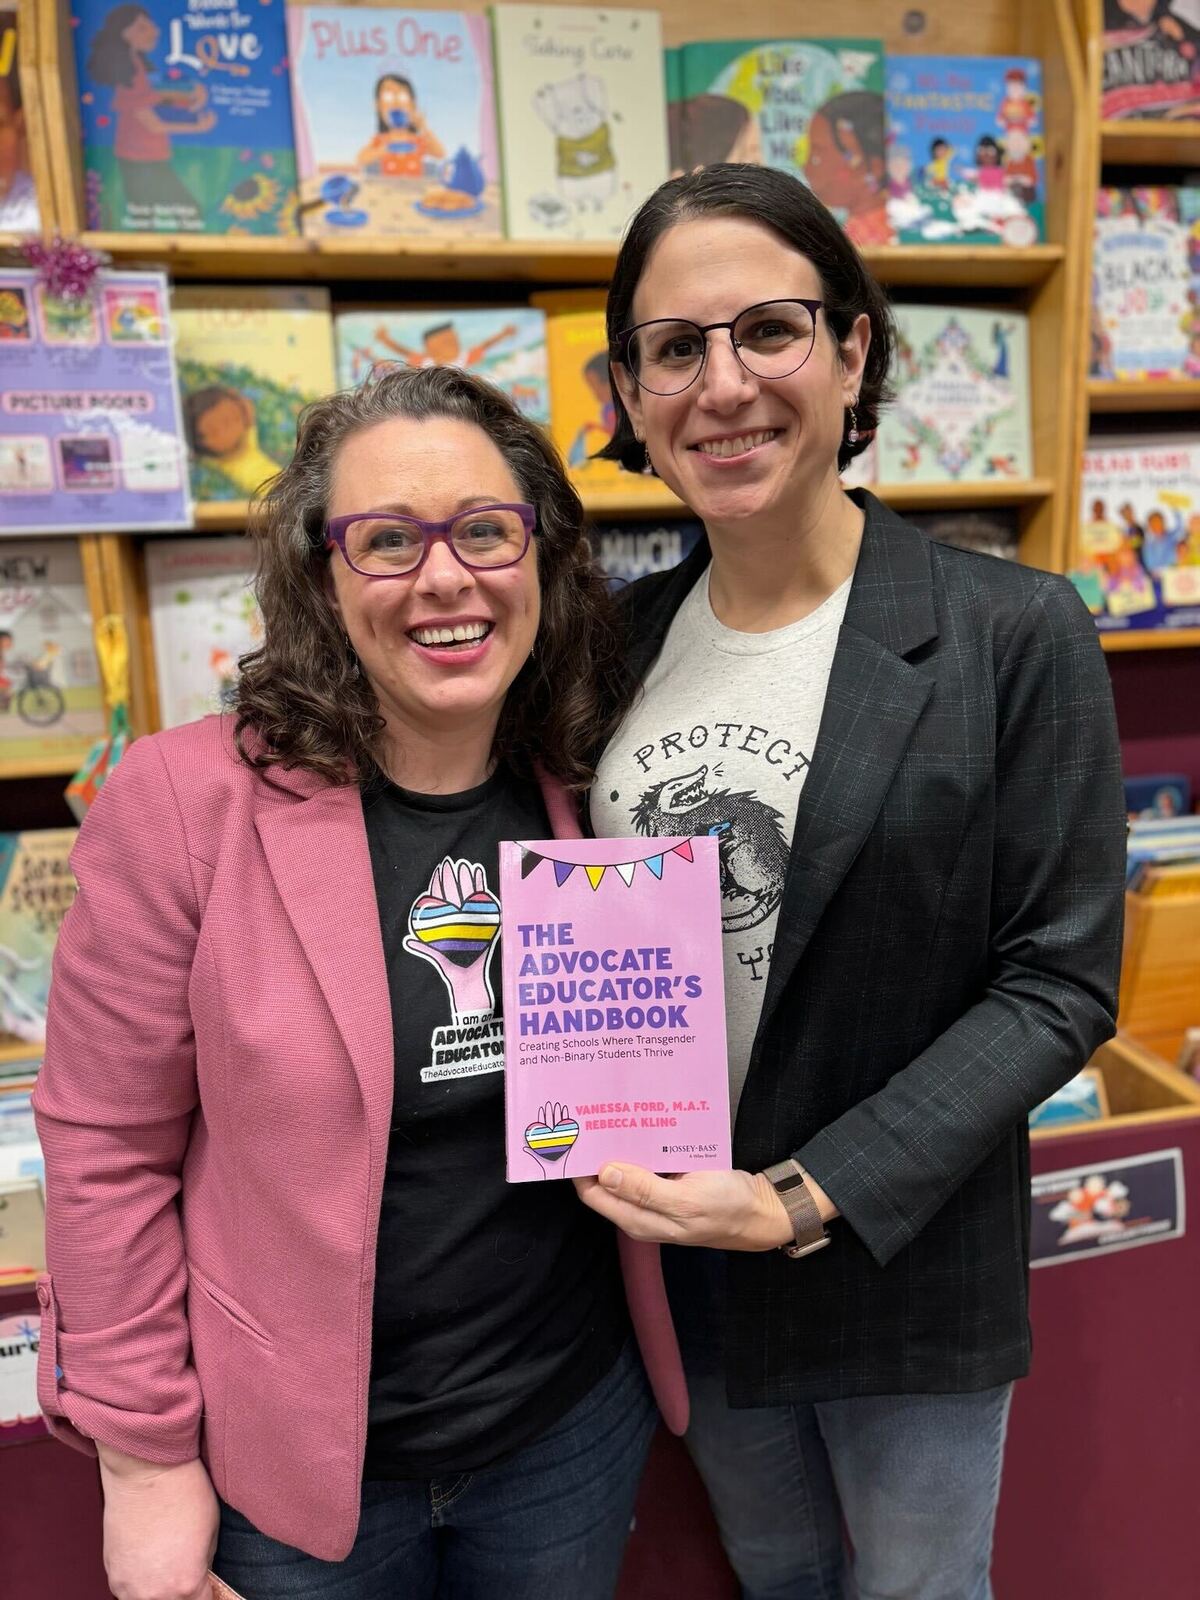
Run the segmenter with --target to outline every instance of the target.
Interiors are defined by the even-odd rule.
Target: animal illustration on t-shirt
[[[781,814],[758,798],[753,790],[709,789],[707,783],[710,769],[705,765],[681,777],[667,779],[645,790],[631,813],[637,831],[647,835],[714,835],[718,836],[720,881],[724,908],[722,922],[724,932],[737,932],[757,926],[775,910],[782,898],[788,860],[788,844],[781,826]]]
[[[500,904],[489,888],[483,865],[446,858],[434,869],[427,891],[417,898],[409,914],[410,933],[403,941],[404,950],[435,965],[449,994],[455,1024],[471,1017],[491,1017],[496,1006],[490,976],[490,962],[500,925]]]

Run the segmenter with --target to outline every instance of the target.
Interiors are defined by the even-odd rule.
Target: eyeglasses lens
[[[353,566],[364,573],[397,575],[415,569],[421,561],[426,536],[420,524],[401,517],[356,519],[347,528],[345,538],[346,552]],[[449,533],[455,554],[466,567],[482,569],[505,566],[519,560],[527,545],[527,534],[521,517],[517,512],[491,509],[464,514],[455,521]]]
[[[737,318],[731,331],[735,350],[743,366],[755,376],[776,380],[794,373],[804,364],[813,346],[815,331],[814,318],[806,306],[792,300],[750,307]],[[706,337],[698,325],[685,320],[651,322],[638,326],[628,344],[629,363],[636,381],[648,391],[662,395],[678,394],[695,381],[705,359]]]

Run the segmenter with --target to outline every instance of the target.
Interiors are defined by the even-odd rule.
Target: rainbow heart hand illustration
[[[495,1007],[487,965],[500,928],[500,903],[488,887],[485,870],[480,864],[446,858],[433,871],[427,891],[418,896],[409,911],[409,931],[402,948],[436,966],[450,995],[455,1020],[468,1015],[491,1015]]]
[[[530,1153],[543,1160],[556,1163],[570,1151],[579,1136],[579,1123],[569,1115],[569,1107],[565,1104],[549,1103],[538,1108],[538,1120],[528,1125],[524,1135],[525,1144]]]

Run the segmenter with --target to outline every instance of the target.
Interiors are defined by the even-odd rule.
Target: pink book
[[[593,1175],[609,1160],[625,1160],[661,1173],[730,1168],[730,1126],[717,844],[714,837],[506,841],[500,845],[507,1169],[509,1182]]]

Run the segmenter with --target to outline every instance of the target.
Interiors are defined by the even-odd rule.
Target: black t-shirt
[[[426,796],[383,784],[365,793],[363,804],[387,964],[395,1041],[395,1092],[378,1243],[365,1475],[369,1478],[422,1478],[483,1468],[532,1441],[575,1404],[610,1366],[628,1332],[612,1229],[580,1203],[570,1182],[505,1183],[498,875],[498,841],[549,836],[541,792],[502,769],[480,787],[452,796]]]

